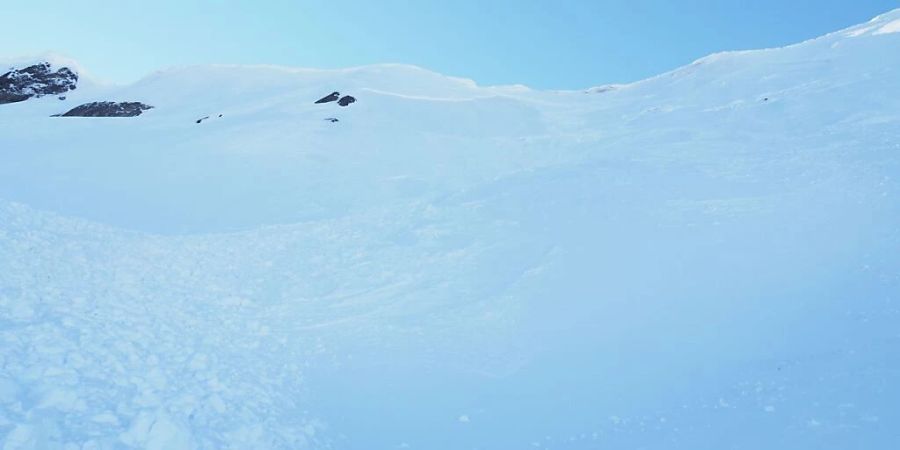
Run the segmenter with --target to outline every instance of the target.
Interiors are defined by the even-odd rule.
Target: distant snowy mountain
[[[486,87],[407,65],[378,65],[336,71],[263,66],[198,66],[162,70],[126,87],[98,82],[72,62],[52,56],[0,62],[0,449],[320,449],[623,449],[895,449],[900,443],[900,18],[898,9],[861,25],[786,48],[717,54],[646,81],[574,91],[537,91],[521,86]]]

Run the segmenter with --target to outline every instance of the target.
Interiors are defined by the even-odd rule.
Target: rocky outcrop
[[[195,121],[196,124],[200,124],[210,119],[212,117],[210,116],[205,116],[200,118]],[[222,118],[223,116],[223,114],[219,114],[218,113],[217,118]]]
[[[315,104],[321,104],[326,103],[333,102],[338,100],[340,96],[339,92],[336,91],[316,101]]]
[[[148,105],[138,102],[93,102],[78,106],[63,114],[56,116],[67,117],[130,117],[139,116],[145,111],[153,108],[153,106]]]
[[[354,97],[348,95],[348,96],[341,97],[338,101],[338,103],[341,107],[345,107],[357,101]]]
[[[0,104],[13,103],[48,95],[59,95],[75,89],[78,81],[78,75],[70,69],[64,67],[54,71],[49,63],[44,62],[19,69],[13,69],[0,76]]]
[[[320,99],[315,102],[317,104],[321,104],[333,102],[337,102],[341,107],[345,107],[357,101],[355,98],[349,95],[341,97],[340,92],[336,91]]]

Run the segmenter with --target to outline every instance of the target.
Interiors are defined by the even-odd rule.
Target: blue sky
[[[52,50],[78,59],[89,71],[105,79],[127,83],[164,66],[204,63],[260,63],[329,68],[398,61],[418,65],[443,73],[475,79],[481,84],[525,84],[539,88],[581,88],[608,83],[633,81],[669,70],[716,51],[778,46],[793,43],[871,19],[875,15],[900,7],[900,0],[545,0],[431,0],[419,2],[390,0],[242,0],[224,1],[202,0],[59,0],[3,1],[4,26],[0,27],[0,57],[26,56]]]

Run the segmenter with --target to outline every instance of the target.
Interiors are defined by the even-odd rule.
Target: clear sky
[[[633,81],[669,70],[716,51],[778,46],[793,43],[871,19],[875,15],[900,7],[900,0],[426,0],[422,1],[376,0],[54,0],[0,0],[4,19],[0,31],[0,57],[27,56],[51,50],[73,57],[97,77],[127,83],[161,67],[202,63],[261,63],[308,67],[333,68],[387,62],[413,63],[445,74],[473,78],[480,84],[525,84],[538,88],[582,88],[601,84]]]

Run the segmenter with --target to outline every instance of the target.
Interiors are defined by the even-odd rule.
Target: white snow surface
[[[541,92],[519,86],[487,87],[402,64],[336,70],[201,65],[164,70],[126,87],[83,80],[62,102],[53,96],[0,106],[0,449],[592,449],[896,449],[900,441],[900,39],[900,9],[862,25],[786,48],[718,54],[643,82],[571,92]],[[135,118],[50,118],[86,101],[141,101],[155,107]],[[348,108],[312,103],[333,90],[359,99]]]

